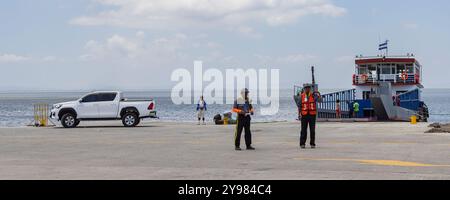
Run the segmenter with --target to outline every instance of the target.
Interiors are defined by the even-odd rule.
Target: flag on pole
[[[386,49],[388,49],[388,44],[389,40],[386,40],[385,42],[379,45],[379,49],[380,51]]]

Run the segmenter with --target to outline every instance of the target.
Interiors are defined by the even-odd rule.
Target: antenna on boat
[[[315,67],[313,66],[311,66],[312,78],[312,83],[313,91],[316,91],[317,93],[318,89],[318,85],[316,84],[315,77]]]

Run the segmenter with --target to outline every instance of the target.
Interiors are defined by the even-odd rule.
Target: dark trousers
[[[251,146],[252,142],[252,138],[250,128],[251,117],[249,116],[240,116],[242,115],[238,116],[235,133],[235,145],[236,147],[240,147],[241,136],[242,134],[243,129],[245,129],[245,140],[247,147]]]
[[[314,115],[306,115],[301,117],[301,132],[300,141],[300,145],[305,145],[307,140],[307,130],[309,124],[310,132],[310,145],[316,146],[315,145],[315,132],[316,116]]]

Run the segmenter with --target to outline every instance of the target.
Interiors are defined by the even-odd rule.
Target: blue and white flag
[[[388,48],[388,42],[390,41],[386,40],[385,42],[379,45],[379,50],[389,49]]]

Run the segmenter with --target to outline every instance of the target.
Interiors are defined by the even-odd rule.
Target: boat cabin
[[[379,56],[371,57],[357,56],[355,60],[355,73],[353,76],[353,84],[356,90],[356,99],[368,99],[371,92],[375,90],[379,82],[391,82],[394,96],[398,95],[417,88],[423,88],[422,84],[422,67],[413,54],[408,54],[405,56]]]

